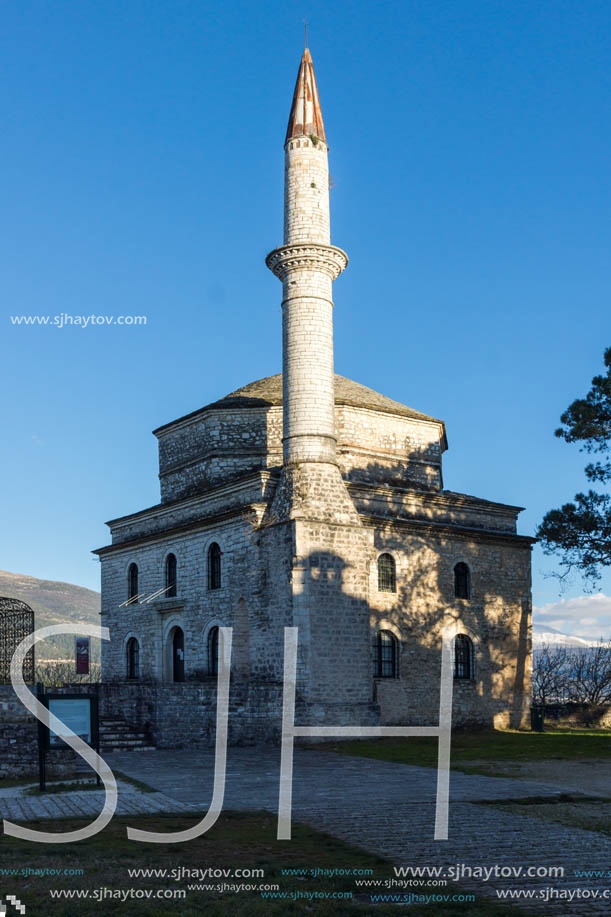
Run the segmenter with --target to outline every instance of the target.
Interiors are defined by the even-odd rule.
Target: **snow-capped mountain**
[[[534,623],[532,635],[533,649],[538,650],[544,645],[567,647],[591,647],[595,646],[600,642],[597,640],[588,640],[572,635],[565,634],[550,627],[551,626]]]

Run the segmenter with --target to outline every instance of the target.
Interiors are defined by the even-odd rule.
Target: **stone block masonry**
[[[336,461],[335,408],[333,353],[332,281],[347,265],[347,256],[339,249],[308,244],[296,244],[273,250],[267,258],[268,267],[283,281],[283,452],[285,461]]]
[[[290,245],[295,243],[312,242],[330,245],[330,227],[328,153],[326,145],[321,139],[303,138],[291,140],[286,144],[285,161],[285,199],[284,222],[284,245]]]
[[[23,706],[16,695],[11,685],[0,685],[0,778],[17,777],[33,774],[38,766],[37,743],[37,721]]]

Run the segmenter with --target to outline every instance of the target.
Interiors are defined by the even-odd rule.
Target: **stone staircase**
[[[100,753],[119,751],[136,751],[140,752],[153,751],[155,747],[152,743],[150,736],[145,733],[137,731],[124,720],[116,717],[101,717],[99,726],[100,736]]]

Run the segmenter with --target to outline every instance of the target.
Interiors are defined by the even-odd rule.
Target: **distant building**
[[[516,518],[521,509],[442,489],[442,456],[447,447],[445,424],[333,372],[332,281],[347,267],[347,254],[330,244],[327,144],[311,57],[306,48],[300,64],[285,143],[284,244],[267,255],[266,264],[282,282],[283,373],[248,384],[216,402],[158,428],[161,503],[109,523],[113,545],[97,550],[102,564],[102,624],[110,627],[111,641],[103,646],[103,677],[108,704],[135,724],[147,724],[160,745],[213,739],[219,626],[233,626],[230,740],[251,741],[276,737],[280,727],[284,627],[299,626],[297,722],[306,725],[436,724],[438,717],[442,625],[454,623],[454,723],[524,726],[530,699],[531,635],[530,539],[516,534]]]

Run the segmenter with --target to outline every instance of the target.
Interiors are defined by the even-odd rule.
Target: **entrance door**
[[[185,678],[184,661],[184,634],[182,629],[178,627],[174,630],[173,641],[173,682],[184,682]]]

